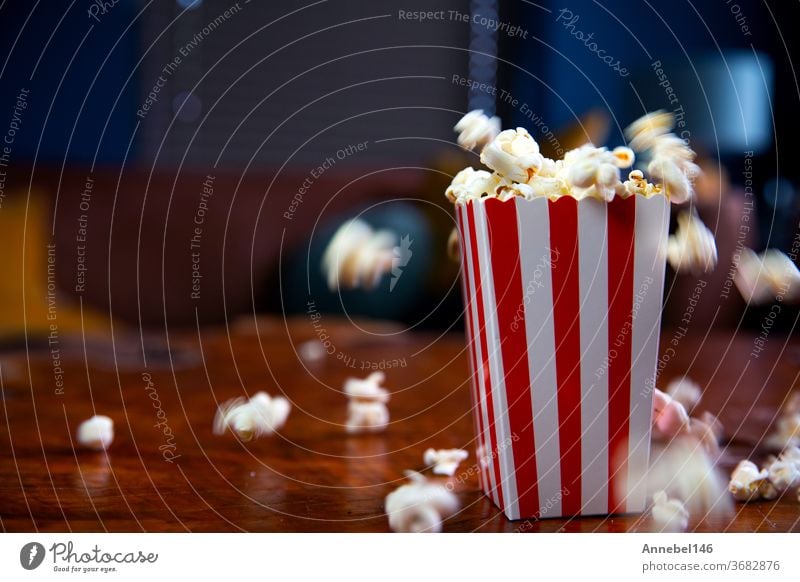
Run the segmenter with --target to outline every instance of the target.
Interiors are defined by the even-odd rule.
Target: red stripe
[[[486,326],[482,292],[480,268],[479,264],[474,211],[474,203],[470,201],[467,205],[467,214],[469,227],[473,274],[475,281],[475,298],[477,302],[478,323],[482,354],[483,358],[482,367],[484,374],[483,380],[485,389],[491,449],[488,453],[495,477],[498,505],[504,509],[503,489],[500,474],[495,422],[494,417],[491,377],[489,368],[488,349],[486,335]]]
[[[580,365],[581,352],[579,311],[580,301],[577,199],[565,197],[555,201],[549,201],[550,237],[552,260],[552,283],[556,361],[557,392],[559,423],[559,441],[561,460],[562,509],[564,515],[580,515],[582,505],[581,486],[582,461],[581,452],[581,388]]]
[[[521,326],[515,332],[512,326],[518,311],[524,304],[520,257],[518,225],[515,201],[501,202],[496,199],[490,199],[485,202],[488,224],[499,336],[500,337],[509,425],[509,436],[520,437],[512,440],[512,447],[520,515],[524,517],[539,516],[539,503],[531,395],[531,377],[529,371],[525,327]]]
[[[469,278],[466,249],[466,238],[464,234],[463,209],[461,205],[456,205],[457,222],[460,238],[459,250],[461,255],[462,275],[462,290],[464,298],[465,312],[465,327],[467,331],[467,341],[469,345],[470,369],[472,373],[470,378],[472,390],[471,394],[472,402],[473,429],[476,435],[477,445],[476,450],[485,452],[483,421],[480,403],[480,393],[478,387],[478,378],[476,365],[475,342],[474,330],[472,318],[472,297]],[[489,482],[480,456],[477,460],[479,470],[478,475],[480,488],[489,491]]]
[[[608,240],[609,352],[608,356],[609,402],[609,496],[608,505],[610,513],[625,511],[625,495],[620,486],[627,478],[627,468],[630,412],[630,380],[631,362],[634,259],[635,195],[625,199],[617,197],[608,205]]]

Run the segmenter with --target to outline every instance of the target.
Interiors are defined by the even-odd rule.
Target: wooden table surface
[[[213,328],[142,338],[136,334],[86,342],[61,337],[57,352],[44,349],[0,356],[3,386],[0,425],[0,527],[5,531],[312,531],[335,532],[390,531],[382,508],[385,495],[402,483],[404,469],[423,470],[422,453],[427,448],[464,447],[471,453],[460,473],[476,474],[468,468],[474,461],[467,360],[463,335],[456,332],[441,335],[404,330],[392,324],[348,321],[324,315],[314,326],[309,318],[251,320],[226,328]],[[763,457],[758,443],[767,433],[778,405],[796,384],[800,365],[800,343],[773,332],[759,358],[750,358],[754,336],[742,333],[683,339],[663,373],[661,383],[686,371],[708,389],[701,408],[718,413],[726,429],[727,448],[720,464],[726,472],[743,456]],[[462,510],[444,523],[445,532],[649,531],[648,519],[638,516],[510,522],[480,493],[475,476],[455,482]],[[294,407],[281,434],[243,445],[231,435],[213,436],[211,426],[217,402],[261,390],[286,393]],[[343,429],[347,406],[340,387],[348,376],[366,376],[366,366],[386,365],[392,422],[383,434],[347,435]],[[737,505],[732,521],[694,523],[696,531],[800,531],[800,502],[788,495],[781,500]],[[76,425],[96,412],[114,418],[117,437],[107,453],[73,449]],[[298,357],[295,347],[324,333],[332,353],[312,364]],[[141,361],[141,340],[148,362]]]

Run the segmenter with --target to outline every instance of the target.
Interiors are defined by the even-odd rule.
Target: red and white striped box
[[[648,198],[636,196],[605,202],[593,199],[509,199],[486,198],[455,205],[462,252],[462,278],[472,376],[473,411],[482,490],[512,519],[641,512],[647,503],[644,474],[649,458],[652,398],[657,360],[670,206],[663,194]]]

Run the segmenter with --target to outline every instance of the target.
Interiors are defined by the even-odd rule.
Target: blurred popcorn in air
[[[684,211],[677,217],[678,227],[675,233],[669,237],[667,249],[667,259],[676,272],[682,273],[686,272],[705,273],[712,271],[716,266],[718,258],[715,238],[713,234],[693,211]]]
[[[800,272],[794,263],[787,255],[776,249],[770,249],[760,255],[745,247],[742,251],[734,281],[745,301],[756,305],[770,302],[779,297],[783,300],[796,300],[800,295]]]
[[[433,474],[452,476],[456,471],[460,463],[468,457],[468,452],[461,449],[441,449],[437,450],[430,448],[424,452],[423,461],[427,466],[433,466]]]
[[[654,389],[653,404],[653,438],[658,439],[669,439],[687,432],[689,428],[689,416],[682,404],[667,394],[658,389]]]
[[[665,532],[684,532],[687,530],[689,521],[689,513],[684,506],[682,502],[676,499],[669,499],[667,495],[664,491],[658,491],[653,496],[654,503],[651,512],[651,516],[658,531]]]
[[[289,414],[291,406],[288,400],[282,397],[271,397],[264,392],[258,392],[248,400],[242,397],[234,398],[224,402],[218,407],[213,424],[213,433],[219,435],[223,434],[227,430],[231,430],[242,442],[248,442],[262,436],[269,435],[273,433],[284,425]]]
[[[96,450],[105,450],[112,444],[114,436],[113,424],[113,420],[107,416],[99,415],[95,415],[79,425],[77,432],[77,441],[82,446]]]
[[[685,376],[672,380],[667,386],[665,392],[674,400],[683,405],[687,412],[691,412],[699,402],[702,396],[702,389],[696,382]]]
[[[694,162],[695,154],[685,141],[671,132],[674,124],[674,115],[662,110],[644,116],[630,125],[625,131],[631,148],[638,152],[649,151],[651,160],[648,166],[648,172],[654,181],[661,182],[662,187],[673,202],[678,203],[686,202],[692,198],[693,194],[692,180],[701,173],[700,168]]]
[[[696,439],[703,447],[712,458],[718,457],[720,453],[719,445],[722,435],[722,426],[718,419],[712,414],[706,411],[701,414],[699,418],[691,417],[688,431],[688,435]]]
[[[318,362],[324,359],[326,354],[325,348],[322,343],[317,338],[300,343],[297,348],[297,353],[303,361],[310,363]]]
[[[344,393],[349,398],[348,409],[348,418],[346,424],[346,432],[355,433],[365,431],[375,432],[382,430],[389,424],[389,412],[386,404],[390,398],[388,391],[380,386],[385,380],[385,374],[381,371],[370,374],[366,379],[349,378],[344,385]]]
[[[771,448],[777,450],[782,450],[800,446],[800,392],[792,394],[784,407],[776,423],[775,429],[766,439],[766,445]]]
[[[322,269],[326,276],[329,289],[333,291],[340,288],[352,289],[362,287],[369,290],[375,288],[383,275],[391,271],[395,252],[397,237],[393,232],[386,230],[375,231],[366,223],[358,218],[344,223],[335,233],[324,253],[322,261]]]
[[[457,140],[459,144],[466,149],[472,150],[478,147],[482,147],[494,140],[501,130],[501,123],[500,118],[495,116],[490,118],[484,114],[482,110],[473,110],[464,115],[460,121],[454,126],[454,130],[459,134]]]
[[[481,162],[508,180],[523,183],[527,182],[544,164],[544,159],[540,152],[539,145],[524,128],[519,127],[500,132],[495,139],[484,147],[480,157]]]
[[[651,465],[647,473],[647,490],[652,493],[663,491],[671,498],[682,502],[693,519],[702,520],[707,518],[718,519],[729,518],[733,513],[733,504],[727,491],[725,478],[716,468],[711,458],[700,443],[691,438],[680,437],[671,441],[664,447],[654,447]]]
[[[745,501],[754,500],[760,498],[765,491],[768,491],[768,472],[765,470],[759,470],[755,464],[748,460],[742,460],[733,471],[728,487],[734,498],[739,501]]]
[[[442,485],[428,482],[421,474],[407,470],[405,474],[411,482],[401,486],[386,497],[385,502],[385,510],[388,516],[390,528],[396,532],[414,533],[423,532],[442,532],[442,521],[456,512],[460,506],[455,495]]]

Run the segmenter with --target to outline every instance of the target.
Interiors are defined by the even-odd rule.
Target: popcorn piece
[[[388,391],[380,386],[385,381],[385,374],[381,372],[374,372],[364,379],[351,378],[346,381],[344,387],[344,393],[349,398],[348,411],[348,418],[345,425],[347,432],[354,433],[365,431],[375,432],[385,429],[389,421],[389,412],[386,405],[390,397]]]
[[[482,110],[473,110],[464,115],[460,121],[455,125],[454,130],[459,133],[457,141],[463,147],[470,150],[478,147],[482,147],[491,142],[500,133],[501,127],[500,118],[495,116],[490,118],[484,114]]]
[[[619,165],[621,161],[613,152],[609,152],[606,148],[597,148],[588,144],[564,154],[564,169],[566,181],[571,185],[574,194],[578,199],[590,196],[609,201],[615,196],[618,183],[620,179]],[[630,152],[631,158],[634,153]]]
[[[386,497],[385,502],[385,510],[388,516],[390,528],[396,532],[414,533],[425,532],[432,532],[439,533],[442,529],[442,521],[456,512],[460,506],[455,495],[442,485],[430,483],[421,474],[407,470],[405,474],[411,482],[401,486]]]
[[[265,435],[270,435],[283,426],[291,410],[291,406],[288,400],[282,397],[271,397],[264,392],[258,392],[248,400],[242,397],[234,398],[224,402],[218,407],[213,424],[213,432],[217,435],[223,435],[226,430],[231,430],[242,442],[248,442]]]
[[[669,499],[665,491],[658,491],[653,496],[654,504],[651,511],[651,516],[659,531],[664,532],[684,532],[688,529],[689,514],[682,502],[676,499]]]
[[[326,354],[325,348],[321,342],[315,338],[304,342],[299,345],[297,349],[298,354],[303,361],[310,363],[315,363],[324,359]]]
[[[519,127],[515,130],[511,129],[503,131],[493,140],[485,146],[480,156],[481,162],[508,180],[521,183],[527,182],[543,165],[544,159],[540,152],[539,145],[524,128]]]
[[[462,203],[470,200],[479,198],[485,195],[496,195],[498,188],[502,182],[499,176],[490,173],[484,170],[475,170],[471,167],[467,167],[459,172],[455,177],[446,191],[446,197],[452,202]]]
[[[782,491],[800,486],[800,464],[793,461],[780,458],[771,463],[767,468],[770,483],[777,489]]]
[[[113,425],[113,420],[107,416],[99,415],[95,415],[80,424],[77,430],[77,440],[82,446],[96,450],[105,450],[112,444],[114,436]]]
[[[624,146],[620,146],[611,151],[615,159],[617,167],[621,169],[626,169],[631,167],[635,161],[635,155],[632,149]]]
[[[675,400],[683,405],[685,409],[689,412],[699,403],[702,395],[702,390],[699,385],[688,377],[684,377],[673,380],[666,386],[666,393]]]
[[[629,173],[628,180],[616,186],[617,191],[617,195],[624,197],[635,195],[639,195],[648,197],[661,192],[661,188],[652,184],[645,178],[643,173],[639,170],[634,170]]]
[[[653,438],[669,439],[687,432],[689,428],[689,417],[683,405],[669,395],[655,388],[653,400]]]
[[[702,222],[694,212],[683,212],[678,217],[678,227],[674,235],[669,237],[667,249],[667,258],[671,266],[678,272],[710,272],[715,268],[718,258],[716,242],[712,233]]]
[[[759,470],[755,464],[748,460],[742,460],[737,466],[733,472],[727,489],[732,493],[735,499],[739,501],[747,501],[759,498],[767,485],[768,472],[765,470]]]
[[[761,304],[771,301],[778,297],[787,300],[796,300],[800,295],[800,271],[789,257],[777,249],[771,249],[760,255],[756,255],[751,249],[743,249],[734,281],[742,296],[748,303]]]
[[[366,223],[358,219],[354,219],[343,224],[337,231],[331,240],[323,256],[322,267],[327,279],[329,289],[334,290],[341,287],[353,289],[359,287],[370,289],[375,288],[383,275],[391,270],[397,238],[393,232],[386,230],[375,231]]]
[[[778,420],[777,427],[777,431],[773,433],[767,438],[766,442],[771,448],[781,449],[792,446],[800,446],[800,415],[784,416]]]
[[[426,465],[433,465],[433,474],[452,476],[454,475],[460,463],[468,457],[468,452],[461,449],[441,449],[437,450],[430,448],[424,452],[423,460]]]
[[[625,131],[632,149],[636,151],[645,151],[651,149],[655,144],[657,139],[669,133],[673,126],[673,115],[663,110],[649,113],[643,116],[631,124]]]

